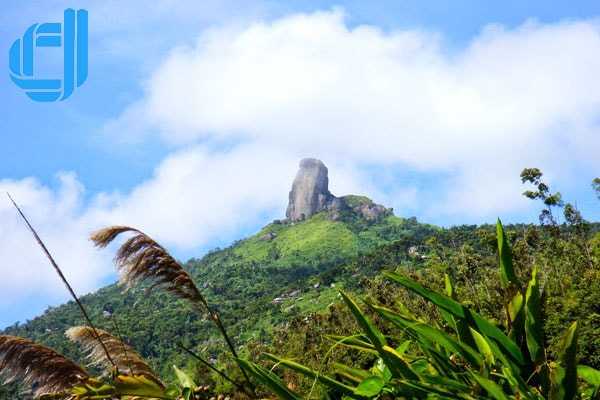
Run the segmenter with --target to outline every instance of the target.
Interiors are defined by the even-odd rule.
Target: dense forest
[[[420,341],[410,336],[412,325],[387,324],[378,307],[385,307],[446,333],[458,328],[460,320],[417,294],[426,292],[394,283],[389,274],[398,274],[436,293],[445,293],[492,325],[513,332],[507,335],[532,352],[523,332],[519,338],[508,299],[531,292],[526,281],[543,288],[536,328],[545,333],[539,341],[548,364],[562,360],[565,346],[564,331],[577,320],[578,347],[573,347],[578,363],[600,370],[600,224],[587,222],[577,209],[543,183],[541,171],[527,168],[520,177],[529,188],[525,196],[540,203],[540,224],[505,225],[500,234],[496,225],[438,227],[388,214],[372,221],[350,210],[333,219],[324,211],[300,222],[274,221],[257,234],[181,265],[211,305],[199,313],[186,297],[156,289],[149,281],[125,291],[117,283],[80,298],[96,328],[112,333],[147,361],[159,380],[168,384],[185,381],[196,389],[180,398],[209,398],[220,394],[239,397],[276,395],[293,398],[297,392],[309,397],[363,397],[398,396],[389,386],[395,376],[385,355],[378,354],[377,336],[352,336],[366,326],[385,337],[393,337],[396,348],[414,356],[408,364],[416,371],[428,354]],[[74,345],[64,333],[71,327],[88,324],[75,301],[50,309],[34,320],[8,327],[1,334],[31,339],[83,365],[89,365],[88,350]],[[243,365],[230,354],[214,315],[218,315],[241,359],[252,360],[257,364]],[[0,399],[26,398],[27,388],[16,383],[0,388]],[[520,398],[494,396],[495,387],[477,380],[483,391],[472,393],[473,398]],[[494,362],[479,371],[489,379],[496,371],[492,364],[503,360],[490,349]],[[510,276],[506,276],[507,261],[502,257],[502,238],[510,250]],[[351,298],[365,298],[365,304],[375,304],[359,312]],[[336,343],[339,337],[357,338],[352,347]],[[97,362],[87,368],[93,375],[101,375],[102,363]],[[358,371],[370,371],[375,376],[392,374],[382,382]],[[348,381],[365,387],[346,393]],[[324,382],[320,374],[338,377],[335,384]],[[449,357],[463,357],[470,362],[468,354],[455,350]],[[292,368],[279,368],[283,360],[293,360]],[[249,371],[252,385],[238,384],[248,378],[243,370]],[[352,202],[371,202],[366,198],[355,196]],[[275,375],[273,359],[262,355],[277,354]],[[540,364],[530,372],[542,376]],[[414,398],[423,398],[413,386]],[[598,191],[600,183],[597,179],[592,186]],[[309,373],[299,365],[319,373]],[[477,342],[479,351],[486,347]]]

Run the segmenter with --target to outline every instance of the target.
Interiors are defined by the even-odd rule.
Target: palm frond
[[[208,307],[207,303],[190,276],[176,260],[160,245],[151,238],[137,229],[125,226],[110,226],[92,234],[91,239],[97,247],[105,247],[121,234],[127,232],[134,233],[119,249],[115,257],[115,261],[120,273],[120,282],[128,288],[138,283],[145,282],[152,282],[152,287],[161,286],[178,297],[189,301],[196,306],[200,306],[206,311]]]
[[[89,376],[85,370],[74,362],[51,349],[24,338],[6,335],[0,335],[0,373],[5,383],[17,381],[33,388],[33,392],[36,397],[45,394],[63,392],[87,380]]]
[[[121,373],[128,373],[132,375],[143,375],[163,387],[165,387],[152,369],[133,348],[104,330],[96,329],[98,335],[110,354],[112,359]],[[71,341],[80,345],[91,361],[92,365],[99,365],[110,371],[112,367],[111,363],[108,359],[104,350],[96,338],[92,329],[86,326],[76,326],[67,330],[65,334]]]

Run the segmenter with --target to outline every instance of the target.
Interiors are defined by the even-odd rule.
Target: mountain
[[[420,317],[433,324],[444,324],[443,318],[426,303],[389,283],[380,272],[389,270],[400,271],[439,293],[447,290],[447,282],[454,282],[453,296],[500,326],[505,320],[506,288],[502,287],[498,269],[496,227],[488,225],[442,228],[420,223],[414,218],[395,217],[393,210],[375,203],[367,197],[354,195],[336,196],[329,191],[328,170],[321,161],[314,159],[301,160],[299,171],[292,185],[285,219],[273,221],[254,235],[183,264],[211,304],[220,311],[223,322],[243,356],[256,360],[261,352],[272,352],[324,371],[340,359],[352,366],[371,368],[374,360],[334,350],[325,335],[356,334],[356,324],[351,314],[339,302],[339,289],[386,306],[418,311]],[[577,320],[580,326],[577,356],[580,363],[600,369],[600,224],[587,222],[572,208],[564,205],[566,223],[560,224],[505,225],[507,241],[511,241],[515,273],[521,282],[527,282],[535,267],[542,274],[546,299],[544,333],[550,359],[556,361],[564,328]],[[230,373],[235,374],[231,359],[224,355],[222,341],[211,323],[191,310],[187,304],[162,291],[137,287],[125,293],[116,285],[110,285],[80,299],[99,328],[119,334],[146,358],[167,381],[173,378],[171,368],[173,364],[198,372],[195,378],[211,384],[215,393],[231,393],[231,387],[200,369],[179,345],[191,348]],[[64,330],[84,322],[75,304],[71,302],[48,310],[34,320],[8,327],[3,333],[31,338],[81,362],[86,363],[75,346],[65,341]],[[313,392],[314,379],[295,380],[286,375],[286,382],[300,388],[303,393]],[[22,398],[4,394],[0,386],[0,399]]]
[[[228,248],[214,250],[200,259],[192,259],[184,264],[211,303],[222,313],[223,320],[238,344],[254,341],[269,341],[274,328],[293,316],[325,309],[337,296],[335,285],[347,285],[353,275],[368,275],[377,271],[358,270],[357,260],[384,245],[400,241],[403,245],[394,250],[399,257],[407,257],[409,247],[419,244],[439,228],[418,223],[414,218],[407,219],[395,216],[392,210],[375,203],[367,197],[352,195],[337,197],[329,192],[327,167],[318,159],[301,160],[300,168],[292,186],[286,219],[273,221],[251,237],[235,242]],[[194,314],[185,303],[161,292],[134,288],[126,293],[115,283],[81,298],[96,324],[113,332],[115,321],[120,332],[126,332],[126,340],[164,374],[169,375],[172,363],[186,365],[190,361],[177,347],[179,342],[191,348],[204,348],[215,358],[220,351],[221,342],[211,323]],[[64,337],[64,330],[84,322],[75,304],[70,302],[61,306],[48,308],[43,315],[25,323],[9,327],[2,333],[32,338],[80,361],[82,354]]]

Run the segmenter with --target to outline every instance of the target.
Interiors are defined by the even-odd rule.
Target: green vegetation
[[[455,390],[470,388],[470,398],[517,398],[509,389],[514,379],[525,381],[518,398],[535,398],[542,391],[540,366],[547,365],[559,381],[567,357],[591,368],[600,369],[600,225],[586,222],[577,209],[549,190],[539,170],[529,169],[521,176],[524,183],[535,185],[525,196],[544,202],[539,225],[508,225],[503,232],[499,259],[496,226],[461,226],[445,229],[390,215],[372,222],[349,210],[333,221],[325,211],[299,223],[276,221],[249,238],[182,265],[226,328],[244,367],[259,382],[280,382],[279,386],[259,395],[290,395],[370,397],[398,395],[397,375],[388,376],[394,367],[397,374],[404,368],[375,347],[364,352],[365,343],[375,346],[379,331],[418,377],[427,376],[433,398],[443,398],[449,387],[430,381],[439,376],[449,385],[461,383]],[[195,303],[159,290],[150,290],[152,282],[136,284],[128,293],[113,284],[81,299],[96,327],[114,334],[118,328],[125,343],[138,352],[174,396],[187,394],[201,398],[221,393],[245,397],[239,385],[244,378],[213,320],[196,311]],[[68,341],[64,334],[69,327],[86,324],[74,301],[51,309],[36,319],[9,327],[2,334],[28,338],[51,348],[81,364],[87,363],[85,353]],[[512,341],[529,365],[512,371],[517,353],[506,354],[498,339],[471,321],[431,302],[419,287],[449,296],[472,315],[476,315]],[[438,343],[425,352],[423,334],[430,331],[461,344],[453,350]],[[524,308],[536,284],[540,293],[541,315],[529,321]],[[262,370],[273,366],[272,362],[259,356],[265,352],[295,363],[271,372]],[[564,331],[577,320],[577,346],[565,346]],[[360,320],[368,318],[370,329],[355,336],[356,346],[336,343],[368,325]],[[579,397],[591,398],[594,384],[579,382]],[[0,388],[0,399],[19,399],[12,386]],[[441,357],[451,361],[453,375],[441,375]],[[594,381],[596,372],[582,366],[579,377]],[[346,196],[346,201],[359,206],[371,200],[357,196]],[[470,340],[458,330],[461,317],[470,329]],[[365,298],[366,307],[353,308],[357,297]],[[404,277],[400,286],[390,281],[389,276]],[[90,375],[97,376],[103,369],[90,366]],[[544,332],[534,337],[537,348],[526,332]],[[410,331],[416,320],[421,334]],[[568,398],[569,391],[557,391],[564,394],[554,398]],[[323,382],[325,374],[337,383]],[[411,326],[398,327],[401,320]],[[214,369],[226,372],[226,379]]]
[[[503,331],[492,321],[460,303],[449,275],[445,275],[445,294],[438,293],[399,273],[387,272],[386,277],[433,305],[441,318],[435,322],[427,322],[400,303],[396,310],[365,299],[366,306],[386,324],[392,326],[395,334],[384,334],[351,297],[340,291],[343,300],[362,332],[343,336],[330,336],[336,346],[342,346],[377,357],[369,369],[357,368],[355,364],[335,363],[335,378],[292,360],[265,353],[266,358],[275,362],[275,367],[283,367],[302,375],[326,387],[330,397],[346,396],[350,398],[375,398],[381,396],[421,399],[548,399],[596,399],[600,394],[600,371],[577,363],[578,323],[574,321],[561,337],[556,360],[550,361],[547,356],[544,325],[545,295],[540,285],[538,268],[534,266],[529,282],[523,285],[515,272],[511,248],[502,226],[498,221],[497,234],[500,283],[506,296],[504,304],[506,311]],[[283,399],[296,399],[304,397],[294,391],[270,370],[251,362],[245,362],[242,366],[259,381]]]

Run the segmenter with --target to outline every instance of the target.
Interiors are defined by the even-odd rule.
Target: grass
[[[319,213],[308,220],[290,225],[272,224],[268,225],[257,234],[242,242],[235,250],[236,255],[243,257],[248,260],[260,261],[268,258],[273,252],[277,252],[280,261],[284,263],[288,260],[300,256],[312,259],[325,259],[333,257],[348,257],[358,253],[358,237],[342,222],[329,220],[325,213]],[[270,233],[277,235],[272,239],[266,241],[263,237]]]

